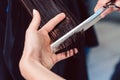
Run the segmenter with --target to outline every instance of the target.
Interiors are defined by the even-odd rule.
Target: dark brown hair
[[[59,13],[63,12],[65,13],[67,17],[59,24],[49,33],[50,37],[53,42],[55,41],[65,34],[72,29],[77,25],[77,20],[75,18],[65,5],[62,1],[63,0],[22,0],[23,3],[31,15],[32,17],[32,11],[33,9],[37,9],[40,13],[42,21],[41,20],[41,25],[39,26],[42,26],[52,18]],[[81,40],[80,39],[80,37],[79,39],[80,34],[76,34],[67,39],[64,43],[60,45],[59,49],[62,50],[66,50],[77,47],[77,45],[80,45],[76,42]]]

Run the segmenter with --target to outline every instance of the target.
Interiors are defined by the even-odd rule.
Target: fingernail
[[[62,12],[61,14],[65,16],[66,16],[66,14]]]
[[[36,13],[36,9],[33,9],[33,15],[37,14]]]

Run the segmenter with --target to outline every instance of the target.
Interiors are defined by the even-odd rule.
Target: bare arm
[[[45,67],[39,62],[31,58],[32,59],[29,58],[27,59],[25,59],[20,62],[20,70],[23,77],[27,80],[66,80],[61,77],[55,74]]]

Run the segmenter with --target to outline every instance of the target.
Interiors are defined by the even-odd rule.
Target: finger
[[[106,3],[110,1],[111,0],[98,0],[98,1],[94,9],[95,12],[102,7],[105,6]]]
[[[65,14],[63,13],[61,13],[59,14],[53,18],[46,24],[41,28],[45,30],[48,32],[49,32],[59,23],[65,18]]]
[[[105,1],[99,0],[94,10],[95,12],[100,8],[104,6],[105,6],[106,3],[110,1],[111,0],[103,0]],[[118,9],[112,7],[110,8],[109,8],[102,13],[101,16],[103,18],[107,15],[111,13],[116,10]]]
[[[116,3],[116,6],[120,7],[120,0],[116,0],[115,5]]]
[[[67,50],[67,55],[66,57],[66,52],[60,53],[56,55],[57,57],[57,61],[62,61],[60,60],[66,59],[72,56],[77,53],[78,53],[78,50],[75,48],[73,52],[73,49],[72,49],[68,51]],[[74,52],[75,52],[75,53],[74,54]]]
[[[100,15],[103,17],[104,17],[109,14],[115,11],[119,11],[119,8],[114,7],[110,7],[112,8],[109,8]]]
[[[78,49],[76,47],[74,50],[75,54],[79,53],[78,52]]]
[[[33,18],[30,24],[28,29],[31,30],[37,30],[40,24],[41,18],[39,12],[37,10],[33,9]]]
[[[103,18],[107,15],[113,12],[114,10],[114,8],[109,8],[101,14],[102,19]]]

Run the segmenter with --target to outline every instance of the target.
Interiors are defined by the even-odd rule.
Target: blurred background
[[[29,18],[30,17],[24,8],[19,5],[20,4],[19,1],[15,0],[2,0],[0,2],[0,11],[2,11],[0,14],[0,22],[1,20],[0,29],[0,54],[0,80],[13,80],[14,77],[14,80],[23,80],[21,76],[20,75],[18,65],[19,59],[21,55],[22,51],[23,43],[22,45],[21,42],[24,43],[24,36],[25,29],[28,27],[20,27],[23,26],[27,26],[29,22]],[[87,59],[87,67],[89,79],[88,80],[120,80],[120,13],[116,12],[113,12],[97,23],[94,25],[95,29],[99,43],[99,46],[90,48],[88,48],[88,53],[86,49],[87,55],[86,53]],[[81,74],[86,76],[86,69],[86,68],[84,64],[85,63],[84,59],[84,55],[80,55],[76,57],[78,58],[72,61],[78,61],[82,62],[82,68],[81,65],[75,66],[76,68],[77,66],[76,70],[77,72],[81,71],[81,73],[85,73],[85,74]],[[89,8],[88,10],[91,15],[94,13],[93,11],[97,1],[99,0],[77,0],[80,1],[86,1],[85,4],[90,7]],[[57,65],[60,67],[56,68],[61,75],[62,73],[62,71],[60,71],[65,69],[61,68],[61,66],[62,65]],[[74,69],[67,64],[68,74],[70,72],[72,68],[74,72]],[[74,2],[74,7],[75,7],[76,11],[80,9],[76,9],[76,7],[78,7],[79,6],[75,3]],[[85,12],[86,10],[81,4],[81,7],[84,8],[84,9],[80,11],[77,12]],[[73,2],[76,0],[66,0],[66,4],[69,1]],[[14,25],[11,20],[16,21]],[[12,14],[14,15],[15,16],[11,18],[11,14]],[[77,79],[80,80],[85,80],[87,79]],[[11,4],[15,4],[17,5],[12,5],[11,7]],[[24,19],[28,19],[28,20],[24,21]],[[69,6],[71,7],[71,2]],[[4,36],[6,40],[4,41]],[[6,42],[10,44],[8,44],[4,43]],[[6,20],[7,22],[7,27],[6,24]],[[82,77],[80,76],[75,74],[77,76]],[[72,73],[72,77],[73,75],[74,73]],[[75,63],[70,62],[73,64]],[[2,3],[3,1],[4,3],[4,4]],[[75,79],[74,79],[72,80],[77,80]],[[3,14],[1,13],[4,12]],[[22,15],[20,16],[17,15]],[[17,9],[17,13],[16,11]],[[13,29],[13,33],[12,31]]]
[[[120,60],[120,13],[116,12],[113,12],[97,23],[96,22],[95,27],[97,35],[99,42],[99,46],[95,47],[96,48],[91,48],[89,54],[87,54],[87,63],[89,79],[92,80],[111,80],[111,76],[112,77],[115,72],[116,68],[117,65],[119,69],[119,64],[118,64]],[[90,14],[93,14],[93,12],[95,5],[97,1],[98,0],[89,0],[88,5],[89,3],[90,9],[89,8]],[[120,77],[119,79],[115,78],[117,79],[112,79],[113,80],[120,80]],[[117,71],[120,71],[120,70],[117,69]],[[120,76],[120,74],[118,75],[115,76]]]

